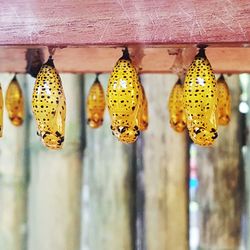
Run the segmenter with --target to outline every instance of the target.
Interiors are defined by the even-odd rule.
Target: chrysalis
[[[188,70],[186,76],[184,86],[184,106],[186,114],[187,121],[187,125],[191,139],[197,144],[204,146],[208,146],[213,144],[218,135],[217,130],[217,92],[215,76],[208,60],[206,57],[204,48],[201,48],[195,58]]]
[[[173,87],[173,88],[170,94],[168,105],[170,120],[171,127],[176,131],[179,132],[183,132],[186,127],[186,118],[184,108],[183,94],[184,94],[183,88],[183,84],[181,82],[180,78],[179,78]]]
[[[4,136],[3,135],[3,113],[4,107],[3,96],[1,84],[0,85],[0,137]]]
[[[148,125],[148,103],[144,88],[142,84],[140,82],[141,88],[141,94],[142,98],[141,99],[141,103],[138,112],[138,126],[140,131],[145,131],[147,129]]]
[[[218,100],[218,124],[221,125],[226,125],[230,122],[231,110],[231,103],[230,92],[227,84],[225,80],[223,75],[221,75],[217,81]]]
[[[66,102],[62,84],[61,79],[56,70],[51,55],[48,60],[41,68],[37,76],[33,92],[32,101],[32,108],[36,119],[38,131],[38,135],[40,135],[45,146],[52,149],[61,149],[64,140],[65,126],[66,106]]]
[[[123,56],[119,59],[114,68],[109,80],[108,86],[107,99],[108,107],[112,123],[111,128],[114,135],[121,141],[125,143],[131,143],[135,142],[140,132],[139,131],[137,116],[138,111],[140,102],[141,94],[141,89],[136,70],[131,61],[127,48],[123,52]]]
[[[22,91],[18,81],[17,82],[16,75],[15,75],[13,79],[11,81],[7,89],[5,101],[6,103],[6,107],[8,114],[9,118],[13,125],[18,126],[19,126],[23,123],[24,117],[24,101]]]
[[[90,89],[87,99],[87,109],[88,125],[92,128],[97,128],[101,126],[103,122],[103,118],[105,107],[105,96],[103,88],[99,81],[98,76],[98,74],[93,84]]]

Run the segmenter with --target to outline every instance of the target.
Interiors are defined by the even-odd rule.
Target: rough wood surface
[[[131,216],[132,202],[131,176],[132,172],[132,145],[125,145],[117,141],[115,137],[111,135],[109,114],[106,110],[103,126],[97,129],[86,128],[86,149],[84,155],[84,184],[83,191],[84,195],[83,212],[83,250],[109,250],[113,249],[126,250],[132,250],[132,214]],[[85,80],[85,94],[87,95],[91,85],[95,79],[95,75],[86,75]],[[108,75],[100,75],[100,81],[104,86],[106,90]]]
[[[80,246],[80,220],[81,198],[82,153],[81,150],[81,110],[80,101],[82,97],[80,89],[81,83],[81,77],[77,75],[62,74],[61,76],[66,96],[67,108],[66,129],[64,149],[60,151],[48,150],[41,143],[39,138],[36,134],[36,130],[33,115],[31,131],[31,179],[29,191],[29,210],[28,233],[29,237],[28,242],[28,250],[79,250]],[[35,80],[32,78],[29,82],[31,92]]]
[[[57,49],[54,57],[57,70],[61,72],[77,73],[92,72],[111,72],[116,62],[121,56],[121,48],[65,48],[63,49]],[[229,47],[225,48],[213,47],[209,47],[207,50],[207,55],[215,72],[224,73],[239,73],[250,72],[250,48],[243,48]],[[139,65],[141,68],[141,72],[150,73],[163,73],[170,72],[170,69],[175,59],[175,55],[168,54],[174,49],[157,47],[151,48],[144,48],[142,44],[141,46],[130,46],[129,48],[133,59],[137,58],[142,53],[144,54]],[[26,67],[27,63],[25,58],[26,52],[26,48],[14,48],[0,47],[0,72],[26,72]],[[196,51],[195,47],[188,47],[184,52],[184,63],[189,66],[195,55]],[[48,52],[47,48],[43,48],[45,59],[48,59]]]
[[[26,240],[26,232],[27,228],[26,221],[27,191],[28,181],[27,177],[28,171],[28,166],[25,157],[27,157],[26,152],[27,147],[26,140],[27,135],[26,131],[27,123],[27,118],[21,127],[15,127],[10,122],[6,111],[4,111],[4,129],[3,138],[0,139],[0,212],[0,249],[11,250],[25,250]],[[13,76],[12,74],[0,74],[0,79],[4,93],[5,93],[9,83]],[[26,93],[24,93],[24,85],[26,79],[24,75],[19,75],[17,78],[22,88],[25,98],[27,98]]]
[[[188,211],[187,184],[187,158],[186,150],[187,150],[185,133],[180,134],[175,132],[170,128],[167,107],[167,103],[171,89],[177,78],[173,75],[143,75],[142,78],[149,104],[149,129],[143,134],[144,138],[144,148],[143,155],[145,174],[145,212],[146,240],[147,250],[164,250],[168,249],[183,250],[188,250]]]
[[[222,249],[232,250],[239,249],[240,239],[241,216],[242,206],[242,180],[240,179],[242,172],[242,167],[240,163],[241,158],[240,141],[240,134],[241,128],[238,109],[240,94],[239,76],[226,77],[232,96],[232,115],[230,124],[226,127],[220,127],[217,142],[214,147],[210,148],[199,147],[197,154],[197,162],[199,183],[198,198],[198,202],[200,206],[200,249],[205,250],[209,249],[213,250]]]
[[[250,163],[250,113],[249,111],[246,115],[246,128],[244,136],[245,134],[246,147],[244,147],[244,163],[245,169],[244,167],[245,177],[245,197],[246,205],[245,203],[246,211],[245,216],[246,220],[245,227],[245,239],[246,249],[250,249],[250,167],[249,169]],[[250,75],[244,75],[244,78],[245,90],[247,94],[247,102],[250,108]],[[241,77],[242,82],[243,84],[243,80]]]
[[[121,45],[134,43],[149,44],[171,44],[198,43],[239,42],[240,44],[249,43],[250,37],[250,31],[249,16],[250,6],[248,0],[240,0],[202,1],[194,0],[180,1],[176,0],[172,1],[159,0],[155,1],[149,1],[139,0],[135,1],[129,0],[109,1],[105,0],[89,1],[80,1],[76,0],[68,1],[41,1],[27,0],[29,1],[18,0],[11,2],[1,0],[0,38],[0,45],[19,45],[23,44],[34,45],[57,45],[61,46],[70,45]]]

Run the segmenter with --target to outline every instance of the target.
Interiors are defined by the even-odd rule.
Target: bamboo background
[[[33,116],[31,112],[31,95],[35,78],[19,74],[18,78],[26,98],[26,119],[22,127],[16,128],[10,124],[5,111],[4,136],[0,141],[0,249],[7,250],[149,250],[188,250],[189,224],[188,160],[189,141],[185,133],[179,135],[170,128],[167,107],[167,100],[177,76],[169,74],[144,74],[142,78],[149,104],[150,127],[139,139],[135,145],[122,145],[111,134],[108,114],[106,110],[104,125],[96,130],[87,127],[85,121],[85,98],[94,79],[94,74],[79,75],[75,74],[61,74],[67,102],[66,140],[62,151],[48,151],[41,143],[37,135]],[[200,235],[199,248],[209,250],[223,250],[250,249],[250,237],[248,231],[250,208],[249,182],[250,178],[249,161],[250,154],[248,137],[243,125],[244,121],[249,128],[250,114],[242,115],[238,110],[241,94],[239,75],[233,75],[226,78],[232,93],[232,121],[228,127],[220,128],[218,140],[214,148],[205,148],[197,147],[197,156],[199,180],[198,198],[200,223],[199,228]],[[0,74],[4,94],[12,74]],[[106,90],[108,74],[102,74],[100,80]],[[250,82],[250,76],[245,76],[244,80]],[[242,148],[244,140],[247,144]]]

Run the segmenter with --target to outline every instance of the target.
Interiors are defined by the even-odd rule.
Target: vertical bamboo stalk
[[[171,129],[169,123],[169,117],[167,107],[167,103],[171,89],[176,81],[176,76],[172,75],[150,75],[143,75],[142,79],[145,89],[149,104],[149,129],[143,134],[144,138],[144,149],[143,154],[145,173],[145,199],[146,241],[148,250],[164,250],[168,249],[183,250],[188,249],[188,220],[187,213],[188,209],[187,184],[187,149],[185,133],[179,134]]]
[[[27,180],[28,172],[28,164],[27,151],[29,146],[26,142],[28,137],[27,135],[29,128],[29,120],[26,114],[24,124],[20,127],[16,127],[11,124],[8,117],[6,109],[4,109],[4,129],[3,138],[0,138],[0,249],[9,250],[26,250],[26,210],[28,178]],[[13,75],[7,74],[0,74],[0,80],[2,84],[4,96],[9,83]],[[25,100],[27,100],[27,94],[25,90],[26,79],[25,75],[18,75],[17,78],[22,88]]]
[[[97,129],[86,128],[86,149],[84,159],[84,202],[83,207],[84,211],[83,226],[83,250],[109,250],[113,249],[126,250],[132,250],[132,242],[131,233],[132,223],[131,221],[132,215],[131,211],[132,207],[132,192],[131,188],[132,176],[132,145],[125,145],[121,143],[111,134],[110,125],[110,121],[107,110],[106,111],[103,126]],[[94,79],[94,75],[85,75],[85,92],[86,96]],[[105,91],[107,86],[108,75],[101,75],[100,80],[104,87]]]
[[[238,249],[240,241],[241,201],[242,203],[241,184],[240,178],[242,173],[241,164],[241,148],[239,132],[241,131],[240,117],[238,109],[240,94],[239,76],[226,77],[226,80],[230,88],[232,103],[232,114],[229,126],[219,128],[219,136],[214,147],[206,148],[202,147],[198,147],[197,157],[197,161],[199,180],[199,195],[198,202],[200,206],[200,249],[222,249],[233,250]]]
[[[81,183],[82,168],[81,129],[81,98],[83,98],[81,94],[81,75],[62,74],[61,76],[66,97],[67,106],[66,129],[64,148],[61,151],[49,150],[42,145],[39,138],[36,134],[36,128],[33,117],[31,131],[31,179],[29,193],[29,250],[79,250],[80,246],[80,235]],[[34,77],[30,81],[30,91],[31,93],[34,85]]]

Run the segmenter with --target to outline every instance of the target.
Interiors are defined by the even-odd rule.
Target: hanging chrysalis
[[[218,113],[218,124],[221,125],[226,125],[230,122],[231,110],[231,103],[230,92],[227,84],[225,80],[223,75],[221,75],[217,81],[218,100],[218,109],[217,107]]]
[[[7,89],[5,101],[6,103],[6,107],[8,114],[9,118],[13,125],[18,126],[19,126],[23,123],[24,117],[24,103],[22,91],[18,81],[17,82],[16,75],[15,75],[13,79],[11,81]]]
[[[138,126],[140,131],[145,131],[147,129],[148,125],[148,104],[147,97],[146,97],[144,88],[142,84],[140,82],[141,90],[141,96],[142,96],[141,100],[141,104],[140,104],[137,117],[138,121]]]
[[[181,82],[180,78],[179,78],[173,87],[173,88],[170,94],[168,105],[170,120],[171,127],[176,131],[179,132],[183,132],[186,127],[186,118],[184,109],[183,92],[183,85]]]
[[[103,88],[99,81],[98,77],[98,73],[94,82],[89,91],[89,93],[87,99],[87,109],[88,125],[92,128],[97,128],[101,126],[103,122],[103,119],[105,107],[105,96]]]
[[[0,137],[4,136],[3,135],[3,119],[4,105],[3,96],[1,84],[0,85]]]
[[[208,60],[206,57],[204,48],[201,48],[190,66],[188,70],[185,78],[184,89],[184,108],[186,113],[187,125],[191,139],[197,144],[204,146],[208,146],[213,144],[218,135],[217,130],[217,92],[215,76]]]
[[[111,125],[112,133],[121,141],[125,143],[131,143],[135,142],[140,132],[138,126],[137,115],[139,107],[141,95],[141,90],[140,85],[135,67],[133,65],[129,56],[127,47],[123,52],[123,56],[118,60],[111,74],[108,85],[107,99],[108,107],[111,119],[112,124]]]
[[[33,92],[32,101],[32,106],[33,112],[35,116],[37,124],[38,134],[41,138],[44,145],[51,149],[61,149],[64,140],[65,126],[66,106],[66,102],[62,84],[61,79],[55,68],[52,57],[51,55],[48,60],[41,68],[37,76]]]

